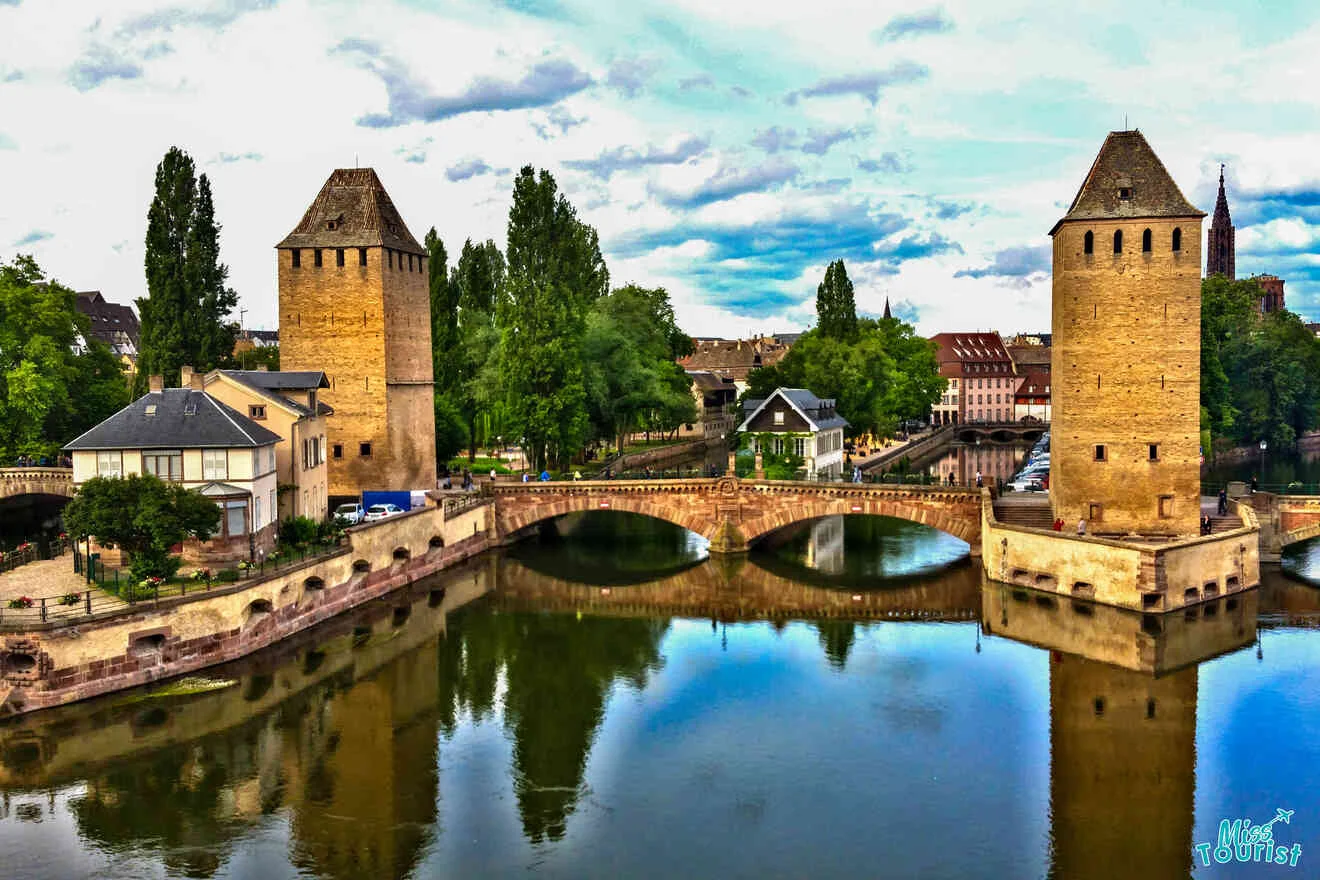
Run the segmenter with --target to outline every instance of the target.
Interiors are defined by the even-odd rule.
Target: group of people
[[[473,477],[471,473],[468,469],[464,469],[461,473],[461,477],[460,488],[464,491],[471,491],[475,486]],[[452,474],[446,473],[443,478],[441,488],[445,490],[451,490],[453,487]],[[493,481],[495,471],[493,469],[491,473]]]
[[[49,467],[53,466],[64,467],[71,467],[73,462],[70,456],[64,455],[53,461],[50,457],[46,456],[37,457],[26,455],[20,455],[16,457],[15,464],[16,467]]]
[[[1086,522],[1085,518],[1080,518],[1077,524],[1076,531],[1077,535],[1082,536],[1086,535]],[[1053,530],[1057,532],[1062,532],[1065,524],[1063,518],[1056,518],[1052,525]]]

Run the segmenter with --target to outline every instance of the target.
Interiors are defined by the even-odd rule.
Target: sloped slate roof
[[[295,229],[278,244],[277,248],[381,246],[425,256],[426,252],[409,231],[373,168],[337,169],[332,173]]]
[[[311,410],[306,404],[280,393],[284,391],[304,391],[330,387],[325,374],[320,371],[261,371],[219,370],[221,374],[247,387],[264,398],[288,407],[305,416],[311,414]],[[317,414],[333,414],[333,408],[318,399],[317,404]]]
[[[281,437],[204,392],[186,388],[172,388],[146,394],[66,445],[65,450],[192,448],[254,448],[279,442]],[[148,414],[148,407],[154,407],[152,414]]]
[[[1161,161],[1140,132],[1134,130],[1109,133],[1068,211],[1049,232],[1052,236],[1063,222],[1075,220],[1107,220],[1152,217],[1204,217],[1205,213],[1194,206],[1185,198]],[[1129,198],[1120,197],[1120,189],[1128,190]]]
[[[777,388],[768,398],[758,401],[746,401],[744,405],[745,419],[737,430],[745,431],[752,418],[771,400],[777,397],[783,398],[811,425],[813,430],[820,431],[840,427],[846,427],[850,424],[834,410],[835,401],[831,399],[820,399],[807,389]],[[827,415],[822,415],[822,410],[826,411]]]

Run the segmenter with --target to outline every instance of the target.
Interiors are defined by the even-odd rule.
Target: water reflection
[[[926,472],[947,483],[951,474],[957,485],[966,486],[973,485],[979,470],[986,485],[995,485],[997,480],[1008,481],[1017,473],[1033,443],[992,443],[987,441],[977,444],[954,443],[938,457],[924,463]]]
[[[1320,591],[1275,574],[1261,588],[1180,614],[1150,617],[983,582],[974,565],[873,590],[839,590],[743,560],[707,560],[631,585],[585,583],[533,553],[536,564],[512,556],[486,557],[258,656],[213,671],[233,685],[201,693],[136,692],[0,724],[0,837],[7,878],[180,875],[206,877],[658,876],[729,875],[874,876],[878,858],[894,876],[1174,877],[1192,874],[1191,849],[1222,815],[1258,815],[1256,791],[1286,807],[1306,804],[1320,765],[1319,663]],[[1288,837],[1311,847],[1320,829],[1303,825]],[[1262,629],[1270,630],[1262,660],[1250,648]],[[913,846],[935,828],[940,846]],[[1288,756],[1276,779],[1262,766]]]
[[[778,530],[753,548],[753,558],[758,564],[787,576],[850,588],[872,588],[890,586],[935,574],[950,566],[967,561],[969,550],[966,542],[918,523],[890,517],[858,515],[838,515],[804,522]]]
[[[608,511],[589,511],[564,515],[542,523],[535,536],[514,545],[508,551],[509,555],[537,569],[560,574],[582,582],[615,585],[643,582],[672,571],[681,570],[708,557],[708,541],[698,534],[666,522],[639,514]]]

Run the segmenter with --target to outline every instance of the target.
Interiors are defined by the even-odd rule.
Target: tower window
[[[1102,462],[1107,460],[1106,446],[1102,444],[1094,445],[1094,460],[1098,462]]]
[[[1148,228],[1143,231],[1142,240],[1142,249],[1143,253],[1150,253],[1152,249],[1152,231]]]
[[[1181,228],[1175,228],[1172,233],[1172,251],[1176,252],[1181,250]]]
[[[1158,510],[1160,518],[1169,518],[1173,517],[1174,496],[1170,495],[1160,495],[1158,498]]]
[[[345,265],[345,250],[339,247],[336,251],[336,267],[342,267]]]
[[[343,459],[343,444],[333,444],[332,449],[332,457],[335,459]]]
[[[367,264],[367,249],[363,246],[358,249],[358,265],[365,267]]]
[[[1159,459],[1158,444],[1148,444],[1148,457],[1150,461],[1158,461]]]
[[[314,267],[322,267],[322,250],[318,248],[314,250]]]
[[[1094,253],[1094,235],[1092,231],[1086,231],[1084,238],[1084,253],[1089,255]]]
[[[1105,701],[1103,697],[1096,697],[1093,702],[1094,713],[1096,717],[1103,717],[1105,710]]]
[[[388,249],[387,250],[387,256],[388,268],[392,269],[394,268],[393,251]]]
[[[1113,243],[1113,252],[1116,254],[1122,253],[1123,247],[1123,238],[1121,229],[1114,232]]]
[[[360,456],[365,457],[370,457],[372,454],[372,444],[369,442],[361,442],[359,445]]]
[[[1120,200],[1131,200],[1132,191],[1130,187],[1121,187],[1119,190],[1119,196]]]
[[[291,250],[291,262],[292,268],[300,268],[301,262],[301,256],[300,249],[295,248]]]

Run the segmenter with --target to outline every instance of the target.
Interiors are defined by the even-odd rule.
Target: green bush
[[[157,595],[157,588],[145,582],[125,583],[119,586],[119,596],[126,601],[131,602],[142,601],[152,599]]]
[[[239,573],[236,569],[228,568],[219,571],[216,577],[216,580],[223,583],[232,583],[238,581],[240,577]]]
[[[164,580],[168,580],[176,575],[182,564],[181,558],[170,554],[167,549],[153,548],[133,553],[130,563],[131,579],[137,583],[151,577],[158,577]]]
[[[281,523],[279,533],[279,541],[282,545],[291,546],[302,546],[315,542],[319,534],[320,526],[317,521],[305,516],[299,516],[286,519]]]

